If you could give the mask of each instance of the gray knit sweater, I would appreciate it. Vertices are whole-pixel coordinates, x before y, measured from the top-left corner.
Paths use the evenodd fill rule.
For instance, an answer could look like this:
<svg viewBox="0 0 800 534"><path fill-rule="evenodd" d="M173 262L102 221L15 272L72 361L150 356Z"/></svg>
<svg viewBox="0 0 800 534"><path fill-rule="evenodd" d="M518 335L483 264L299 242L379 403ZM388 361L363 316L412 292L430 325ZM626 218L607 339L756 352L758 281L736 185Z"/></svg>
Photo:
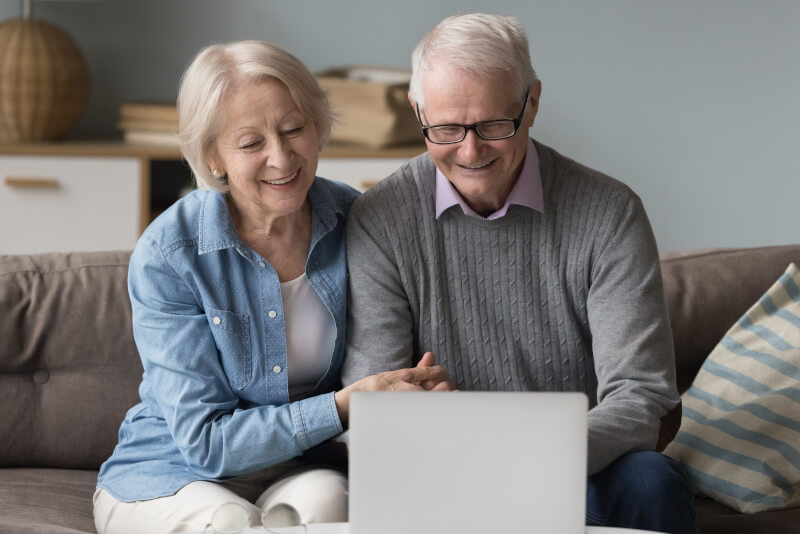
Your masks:
<svg viewBox="0 0 800 534"><path fill-rule="evenodd" d="M640 199L624 184L583 166L538 143L545 212L514 205L503 218L489 221L466 216L457 205L435 219L435 168L427 153L413 159L360 197L350 210L347 237L349 279L348 340L342 380L346 385L372 373L412 366L430 349L462 390L549 391L583 391L590 397L588 474L597 472L628 451L654 449L661 417L680 400L675 385L674 354L655 241Z"/></svg>

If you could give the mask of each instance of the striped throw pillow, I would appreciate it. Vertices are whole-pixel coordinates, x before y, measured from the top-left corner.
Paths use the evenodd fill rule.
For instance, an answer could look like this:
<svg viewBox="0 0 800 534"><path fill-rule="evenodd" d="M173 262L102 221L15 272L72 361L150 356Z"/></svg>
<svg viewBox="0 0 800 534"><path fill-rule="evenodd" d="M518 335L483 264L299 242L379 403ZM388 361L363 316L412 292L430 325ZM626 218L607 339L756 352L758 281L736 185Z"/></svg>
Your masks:
<svg viewBox="0 0 800 534"><path fill-rule="evenodd" d="M683 413L681 430L664 452L683 465L697 493L703 494L739 511L747 513L800 506L800 472L800 270L792 263L779 279L728 332L707 358L690 388L683 394Z"/></svg>

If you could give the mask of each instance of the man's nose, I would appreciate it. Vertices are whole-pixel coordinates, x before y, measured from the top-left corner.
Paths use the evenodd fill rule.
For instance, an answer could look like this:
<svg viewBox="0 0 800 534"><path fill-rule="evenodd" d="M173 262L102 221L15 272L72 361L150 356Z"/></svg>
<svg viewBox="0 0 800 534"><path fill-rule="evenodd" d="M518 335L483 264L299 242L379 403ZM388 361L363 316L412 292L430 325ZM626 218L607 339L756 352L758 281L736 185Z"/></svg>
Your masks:
<svg viewBox="0 0 800 534"><path fill-rule="evenodd" d="M480 146L483 141L474 130L468 130L464 139L459 144L459 154L463 160L467 162L472 161L479 156Z"/></svg>

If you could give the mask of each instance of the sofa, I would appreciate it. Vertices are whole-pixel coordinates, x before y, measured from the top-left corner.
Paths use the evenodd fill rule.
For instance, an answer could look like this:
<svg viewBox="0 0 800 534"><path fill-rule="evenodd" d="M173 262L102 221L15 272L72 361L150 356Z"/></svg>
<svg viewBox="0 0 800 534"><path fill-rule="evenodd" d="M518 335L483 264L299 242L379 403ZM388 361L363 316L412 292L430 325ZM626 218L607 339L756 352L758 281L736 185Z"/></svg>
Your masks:
<svg viewBox="0 0 800 534"><path fill-rule="evenodd" d="M117 429L127 409L137 402L142 369L132 337L130 306L125 283L130 252L111 252L0 256L0 438L0 533L71 533L94 532L91 501L99 465L108 457L117 441ZM688 388L704 359L731 325L773 283L791 261L800 263L800 245L773 247L707 250L662 255L662 271L676 348L678 383L681 392ZM732 534L750 532L800 533L800 508L745 516L710 499L696 497L698 523L704 534Z"/></svg>

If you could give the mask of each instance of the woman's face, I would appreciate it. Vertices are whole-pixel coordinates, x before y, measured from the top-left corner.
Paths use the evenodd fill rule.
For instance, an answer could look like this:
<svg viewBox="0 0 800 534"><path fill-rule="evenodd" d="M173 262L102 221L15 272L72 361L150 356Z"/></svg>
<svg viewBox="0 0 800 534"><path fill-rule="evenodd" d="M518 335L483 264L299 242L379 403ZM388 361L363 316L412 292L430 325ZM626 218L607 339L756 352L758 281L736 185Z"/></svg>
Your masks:
<svg viewBox="0 0 800 534"><path fill-rule="evenodd" d="M235 85L229 91L223 103L225 125L216 141L216 154L210 163L211 167L227 174L231 198L237 207L249 211L255 209L263 215L277 217L293 213L301 208L315 176L318 160L318 140L314 121L300 110L285 85L275 78L264 81Z"/></svg>

